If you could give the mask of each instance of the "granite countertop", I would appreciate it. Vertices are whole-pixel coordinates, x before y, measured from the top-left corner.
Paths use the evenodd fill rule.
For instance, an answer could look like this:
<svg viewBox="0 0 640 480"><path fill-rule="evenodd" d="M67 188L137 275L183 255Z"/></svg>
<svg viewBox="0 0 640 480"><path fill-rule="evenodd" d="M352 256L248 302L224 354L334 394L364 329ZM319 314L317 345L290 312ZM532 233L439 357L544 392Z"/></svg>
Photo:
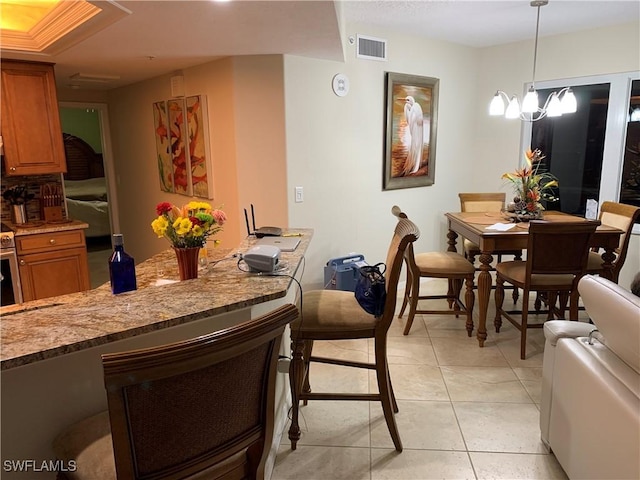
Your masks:
<svg viewBox="0 0 640 480"><path fill-rule="evenodd" d="M85 229L89 227L88 223L76 220L65 220L58 222L45 222L43 221L29 222L25 224L14 224L8 221L3 221L4 224L13 231L16 236L31 235L45 233L50 233L68 230Z"/></svg>
<svg viewBox="0 0 640 480"><path fill-rule="evenodd" d="M170 248L135 266L138 290L117 295L112 295L109 282L93 290L29 302L0 308L1 369L6 370L42 360L223 313L244 308L285 296L292 280L288 275L295 276L313 235L312 229L290 229L286 233L301 233L301 242L293 252L281 252L279 276L252 274L241 271L238 267L238 258L233 256L237 252L244 252L256 242L255 237L248 237L235 249L214 248L209 250L209 265L200 269L198 279L180 282L175 252ZM159 280L157 275L158 265L164 270L164 277Z"/></svg>

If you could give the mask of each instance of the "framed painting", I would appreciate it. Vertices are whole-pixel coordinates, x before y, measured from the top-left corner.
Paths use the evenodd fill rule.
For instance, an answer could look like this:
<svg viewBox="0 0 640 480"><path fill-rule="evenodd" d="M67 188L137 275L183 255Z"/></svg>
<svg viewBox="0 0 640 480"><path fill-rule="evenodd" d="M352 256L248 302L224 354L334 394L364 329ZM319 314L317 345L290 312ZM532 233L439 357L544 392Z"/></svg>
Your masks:
<svg viewBox="0 0 640 480"><path fill-rule="evenodd" d="M383 189L386 190L434 185L435 179L435 162L439 79L435 78L386 72L386 130L383 181Z"/></svg>
<svg viewBox="0 0 640 480"><path fill-rule="evenodd" d="M157 156L157 164L161 191L174 193L172 160L170 146L168 126L167 105L165 101L162 101L153 103L154 126L155 140Z"/></svg>
<svg viewBox="0 0 640 480"><path fill-rule="evenodd" d="M213 199L213 181L209 158L207 112L206 98L203 94L186 97L187 127L188 151L189 155L190 175L190 180L192 195L209 199Z"/></svg>
<svg viewBox="0 0 640 480"><path fill-rule="evenodd" d="M170 151L171 155L174 192L180 194L191 196L189 156L188 153L188 141L186 132L185 117L185 106L184 99L172 99L167 101L169 130Z"/></svg>

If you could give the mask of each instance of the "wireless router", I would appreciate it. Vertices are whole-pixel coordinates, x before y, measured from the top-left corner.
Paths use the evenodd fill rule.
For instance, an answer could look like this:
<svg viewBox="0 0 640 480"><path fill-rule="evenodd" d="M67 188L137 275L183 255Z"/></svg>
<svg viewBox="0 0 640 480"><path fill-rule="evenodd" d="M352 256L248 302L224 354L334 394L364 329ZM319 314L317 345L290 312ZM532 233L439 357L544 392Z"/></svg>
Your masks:
<svg viewBox="0 0 640 480"><path fill-rule="evenodd" d="M282 236L282 229L279 227L267 226L256 229L255 222L254 207L251 203L251 215L253 230L253 232L250 230L248 216L246 208L244 210L247 231L248 235L255 235L257 239L267 236Z"/></svg>

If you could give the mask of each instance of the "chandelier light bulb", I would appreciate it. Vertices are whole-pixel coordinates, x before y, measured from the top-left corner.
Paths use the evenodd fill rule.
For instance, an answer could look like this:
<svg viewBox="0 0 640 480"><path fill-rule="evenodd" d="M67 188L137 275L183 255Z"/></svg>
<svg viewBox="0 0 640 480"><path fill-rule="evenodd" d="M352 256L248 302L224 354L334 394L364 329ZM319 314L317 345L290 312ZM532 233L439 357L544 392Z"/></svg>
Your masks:
<svg viewBox="0 0 640 480"><path fill-rule="evenodd" d="M520 107L518 99L516 95L513 95L506 110L505 114L505 118L510 119L514 119L519 118L520 114Z"/></svg>
<svg viewBox="0 0 640 480"><path fill-rule="evenodd" d="M557 93L558 92L552 92L547 109L547 117L558 117L563 114L561 106L561 102Z"/></svg>
<svg viewBox="0 0 640 480"><path fill-rule="evenodd" d="M575 96L571 88L568 88L566 92L565 92L561 101L562 113L575 113L577 110L577 101Z"/></svg>
<svg viewBox="0 0 640 480"><path fill-rule="evenodd" d="M522 112L527 113L533 113L538 111L538 94L533 86L531 86L523 100L522 105Z"/></svg>
<svg viewBox="0 0 640 480"><path fill-rule="evenodd" d="M504 101L499 91L497 91L490 104L489 111L489 115L493 116L504 115L505 113L505 106Z"/></svg>
<svg viewBox="0 0 640 480"><path fill-rule="evenodd" d="M640 122L640 107L635 107L631 113L629 119L629 121L634 122Z"/></svg>

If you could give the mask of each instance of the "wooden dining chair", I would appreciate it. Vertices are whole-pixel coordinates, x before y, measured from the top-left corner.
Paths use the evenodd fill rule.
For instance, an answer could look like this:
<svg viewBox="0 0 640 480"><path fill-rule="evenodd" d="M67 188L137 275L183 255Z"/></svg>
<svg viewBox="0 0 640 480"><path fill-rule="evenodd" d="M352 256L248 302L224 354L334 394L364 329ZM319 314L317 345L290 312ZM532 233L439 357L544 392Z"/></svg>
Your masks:
<svg viewBox="0 0 640 480"><path fill-rule="evenodd" d="M394 395L388 368L386 344L388 330L395 314L398 284L405 251L420 235L417 225L405 218L399 218L387 253L385 277L387 294L383 314L379 317L375 317L362 309L356 300L353 292L337 290L315 290L304 292L302 298L301 316L291 324L292 353L293 357L290 367L290 378L293 403L289 433L291 447L294 451L301 436L299 424L299 402L313 400L345 400L380 401L386 422L396 450L401 452L403 447L397 428L395 418L398 408ZM310 387L309 368L313 362L376 370L378 393L365 393L359 394L312 392ZM314 342L364 338L374 338L375 363L367 363L311 356Z"/></svg>
<svg viewBox="0 0 640 480"><path fill-rule="evenodd" d="M461 212L476 212L481 213L485 212L496 213L501 212L505 206L506 196L505 192L467 192L458 194L460 202ZM481 254L480 248L477 244L465 238L463 240L463 254L471 263L475 265L475 258ZM522 250L509 250L497 253L497 262L502 262L502 255L509 255L513 256L515 260L522 260ZM513 288L512 296L514 304L519 299L519 292L517 288Z"/></svg>
<svg viewBox="0 0 640 480"><path fill-rule="evenodd" d="M472 212L485 213L483 212L497 213L501 212L505 205L506 194L503 192L475 192L471 193L458 193L460 202L461 212ZM464 239L463 244L463 249L464 255L471 263L475 263L475 257L481 254L479 246L469 240ZM522 250L514 250L510 251L498 252L498 262L502 260L502 255L513 255L517 261L522 258Z"/></svg>
<svg viewBox="0 0 640 480"><path fill-rule="evenodd" d="M495 322L496 332L500 331L503 316L521 332L521 342L520 357L525 360L527 328L542 328L542 323L530 324L528 320L530 292L544 292L548 295L549 314L547 319L564 317L564 310L555 308L558 293L567 293L570 297L570 310L569 319L578 320L578 296L577 283L586 271L591 239L600 221L571 222L558 222L530 221L526 261L511 261L501 262L496 265L496 282L495 299L496 311ZM522 321L518 322L514 313L503 309L505 282L523 290L522 299L522 310L518 313Z"/></svg>
<svg viewBox="0 0 640 480"><path fill-rule="evenodd" d="M162 346L111 354L102 355L108 410L74 424L57 437L52 446L57 456L65 465L76 464L75 471L59 472L58 479L81 480L194 479L265 479L265 465L273 440L277 364L282 335L286 325L298 317L298 309L292 305L286 305L253 320L207 335Z"/></svg>
<svg viewBox="0 0 640 480"><path fill-rule="evenodd" d="M620 241L618 246L615 250L616 257L613 263L613 268L611 271L611 280L618 284L619 275L627 255L632 230L635 223L640 217L640 207L608 201L604 201L601 207L599 218L602 224L612 226L624 231L624 234L620 236ZM601 254L596 247L590 252L587 267L587 273L601 275L603 274L602 259Z"/></svg>
<svg viewBox="0 0 640 480"><path fill-rule="evenodd" d="M457 317L461 314L466 315L466 327L469 338L474 328L473 317L473 309L475 301L474 287L475 267L461 255L455 252L442 252L438 251L414 253L413 245L409 245L405 253L407 277L403 302L398 317L401 319L408 305L409 311L403 334L408 335L416 314L436 314L453 315ZM446 294L420 294L420 282L421 278L435 278L448 279L448 289ZM440 300L445 298L449 304L449 309L432 309L418 308L418 301ZM398 209L392 212L400 218L407 218L406 214ZM464 303L460 299L463 282L466 286Z"/></svg>

